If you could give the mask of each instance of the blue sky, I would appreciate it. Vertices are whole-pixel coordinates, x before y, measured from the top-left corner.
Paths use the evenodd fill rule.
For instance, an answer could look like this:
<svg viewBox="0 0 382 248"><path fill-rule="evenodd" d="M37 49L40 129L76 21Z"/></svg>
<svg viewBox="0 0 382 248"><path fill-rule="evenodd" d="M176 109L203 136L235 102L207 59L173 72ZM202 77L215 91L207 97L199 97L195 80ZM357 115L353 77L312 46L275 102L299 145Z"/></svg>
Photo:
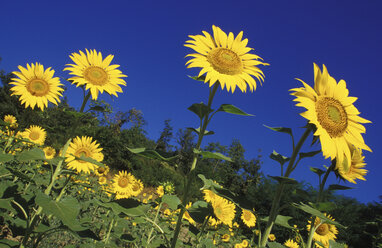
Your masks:
<svg viewBox="0 0 382 248"><path fill-rule="evenodd" d="M223 103L232 103L255 117L244 117L221 113L215 116L209 127L216 135L207 137L203 144L215 141L228 146L235 137L245 146L247 159L257 157L260 148L263 159L262 171L269 175L279 175L279 166L267 157L274 149L285 156L291 153L289 136L269 131L262 125L292 127L298 139L306 120L298 115L304 109L295 107L288 90L302 85L293 78L299 78L313 86L313 62L326 65L330 74L338 81L344 79L352 96L359 97L355 104L363 117L374 122L366 125L367 132L363 137L374 152L365 152L368 173L366 182L360 182L356 185L346 184L357 188L342 193L356 198L362 202L378 201L382 185L380 177L382 170L380 163L382 159L379 149L382 145L381 122L382 118L378 110L381 88L380 78L382 50L381 18L382 2L376 0L360 1L148 1L110 1L3 1L0 22L1 27L0 68L8 72L16 70L18 65L36 62L55 69L56 75L64 78L69 75L61 70L71 61L67 55L86 48L101 51L103 55L114 54L115 58L112 63L121 65L120 69L128 76L124 93L113 99L103 95L104 100L111 102L116 110L126 111L133 108L141 109L148 124L145 128L150 138L157 140L163 127L164 120L170 119L174 128L197 127L198 121L192 113L185 109L194 103L208 100L208 86L187 77L198 73L199 69L187 69L185 55L193 51L183 46L189 35L201 34L202 30L212 33L212 25L219 26L225 32L233 32L236 36L241 30L249 41L248 46L255 49L254 53L262 57L271 66L263 67L266 82L253 93L242 93L237 89L234 94L219 90L214 100L214 108ZM291 176L316 185L316 178L309 170L309 166L320 167L331 163L318 154L316 159L305 159ZM70 105L80 108L82 91L64 81L68 88L67 94ZM318 145L312 148L305 146L302 151L318 150ZM328 183L337 183L333 176Z"/></svg>

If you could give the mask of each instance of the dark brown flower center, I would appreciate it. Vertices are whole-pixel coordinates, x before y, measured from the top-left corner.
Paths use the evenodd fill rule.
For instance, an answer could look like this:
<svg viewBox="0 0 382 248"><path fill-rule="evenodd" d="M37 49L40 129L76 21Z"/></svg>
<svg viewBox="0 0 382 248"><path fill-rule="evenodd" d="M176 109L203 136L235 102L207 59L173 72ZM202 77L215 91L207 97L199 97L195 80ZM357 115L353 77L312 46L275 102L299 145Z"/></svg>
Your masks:
<svg viewBox="0 0 382 248"><path fill-rule="evenodd" d="M329 233L329 228L328 224L322 224L316 229L316 233L322 236L324 236Z"/></svg>
<svg viewBox="0 0 382 248"><path fill-rule="evenodd" d="M127 178L123 176L119 178L118 181L118 185L122 188L124 188L128 186L129 182L128 178Z"/></svg>

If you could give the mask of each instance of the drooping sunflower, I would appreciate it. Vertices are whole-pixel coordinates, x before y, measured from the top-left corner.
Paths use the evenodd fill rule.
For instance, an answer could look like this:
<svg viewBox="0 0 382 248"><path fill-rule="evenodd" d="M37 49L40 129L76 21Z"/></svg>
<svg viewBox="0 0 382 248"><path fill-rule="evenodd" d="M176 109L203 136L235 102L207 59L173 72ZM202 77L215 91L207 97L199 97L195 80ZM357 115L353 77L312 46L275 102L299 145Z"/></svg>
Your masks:
<svg viewBox="0 0 382 248"><path fill-rule="evenodd" d="M284 247L285 246L289 248L299 248L299 245L297 243L290 239L289 239L284 243Z"/></svg>
<svg viewBox="0 0 382 248"><path fill-rule="evenodd" d="M211 203L214 211L215 216L223 223L229 226L232 226L232 222L235 216L235 204L229 201L222 197L218 196L216 196Z"/></svg>
<svg viewBox="0 0 382 248"><path fill-rule="evenodd" d="M260 57L254 54L249 53L253 48L247 47L248 39L242 40L243 34L243 30L235 37L231 31L228 35L218 27L212 25L213 37L207 32L203 31L203 35L192 35L188 36L193 40L188 40L184 46L188 47L198 52L186 55L192 58L186 63L187 68L198 67L202 68L198 76L206 74L204 82L209 82L210 87L218 81L223 89L226 87L229 93L230 89L234 93L236 86L243 92L247 91L247 83L251 92L256 89L256 81L253 76L261 83L264 79L264 73L256 66L269 64L259 61Z"/></svg>
<svg viewBox="0 0 382 248"><path fill-rule="evenodd" d="M337 83L335 79L329 75L327 69L324 64L322 73L318 66L314 63L314 72L315 82L314 89L300 79L297 79L303 83L304 87L292 89L293 93L290 94L296 97L293 101L299 102L295 105L307 108L306 112L300 113L304 118L308 119L310 123L314 124L316 128L314 135L319 136L323 154L325 158L337 159L343 162L346 157L348 164L344 171L347 171L350 169L351 154L348 143L356 147L370 151L371 150L365 143L361 133L365 133L365 127L361 123L369 123L371 122L357 115L361 114L353 104L358 98L348 96L349 92L346 87L346 83L343 79Z"/></svg>
<svg viewBox="0 0 382 248"><path fill-rule="evenodd" d="M244 224L248 226L250 228L255 226L256 222L256 217L251 211L244 209L242 209L242 213L241 218L243 220Z"/></svg>
<svg viewBox="0 0 382 248"><path fill-rule="evenodd" d="M45 71L43 65L37 63L35 64L31 63L31 65L27 64L27 69L21 66L17 66L20 71L16 71L12 72L19 78L12 78L12 82L10 84L15 85L10 89L13 91L12 95L19 95L21 103L25 104L25 108L30 106L33 110L36 105L42 110L48 106L48 101L53 103L57 105L57 102L61 102L60 101L59 97L63 95L60 93L65 90L59 86L62 86L58 77L53 77L55 71L49 67Z"/></svg>
<svg viewBox="0 0 382 248"><path fill-rule="evenodd" d="M321 243L327 247L329 247L329 240L335 240L338 233L336 226L326 223L322 223L321 219L318 217L316 217L314 223L314 228L318 227L313 235L313 239ZM307 230L310 231L311 227L311 220L308 220L309 224L307 226ZM325 213L325 216L334 221L335 219Z"/></svg>
<svg viewBox="0 0 382 248"><path fill-rule="evenodd" d="M21 133L21 136L25 139L27 139L35 143L35 144L42 145L44 144L46 137L46 131L42 128L40 126L32 125L27 129L25 129L25 131Z"/></svg>
<svg viewBox="0 0 382 248"><path fill-rule="evenodd" d="M89 157L101 163L104 157L102 153L102 148L100 148L98 143L90 137L84 136L81 137L77 136L69 145L65 157L66 157L65 161L67 162L67 166L72 169L76 170L78 173L82 172L89 173L95 170L96 166L92 163L80 160L76 160L75 157L80 157L82 156Z"/></svg>
<svg viewBox="0 0 382 248"><path fill-rule="evenodd" d="M120 171L118 175L115 175L113 179L114 183L113 184L113 190L115 194L116 192L116 199L128 198L132 196L133 194L133 185L135 184L136 180L134 176L130 173L127 173L127 171Z"/></svg>
<svg viewBox="0 0 382 248"><path fill-rule="evenodd" d="M17 128L18 124L17 123L17 119L12 115L5 115L4 118L4 122L6 122L9 126L11 128Z"/></svg>
<svg viewBox="0 0 382 248"><path fill-rule="evenodd" d="M67 64L68 67L63 69L71 72L68 74L75 75L67 80L69 80L78 87L84 85L86 90L90 90L91 94L93 100L97 100L99 92L102 93L105 91L111 95L118 97L117 92L122 93L121 85L126 86L126 82L122 78L127 76L117 69L120 65L110 65L110 64L115 55L109 55L104 59L102 58L102 54L94 49L89 51L86 48L86 55L84 52L80 51L69 56L75 64Z"/></svg>
<svg viewBox="0 0 382 248"><path fill-rule="evenodd" d="M52 147L48 146L49 147L45 147L43 150L45 154L46 159L53 159L56 154L56 150Z"/></svg>
<svg viewBox="0 0 382 248"><path fill-rule="evenodd" d="M363 177L367 174L367 170L363 168L365 168L366 163L364 162L364 158L365 158L362 154L362 150L351 145L350 147L351 155L351 160L350 167L346 172L347 164L346 158L342 162L338 160L336 162L336 169L338 174L344 179L352 183L356 184L356 179L364 180L367 180Z"/></svg>
<svg viewBox="0 0 382 248"><path fill-rule="evenodd" d="M186 207L186 211L184 213L183 218L187 220L191 225L195 225L195 220L193 219L192 218L187 210L188 209L192 206L192 203L190 202L186 205L185 209Z"/></svg>

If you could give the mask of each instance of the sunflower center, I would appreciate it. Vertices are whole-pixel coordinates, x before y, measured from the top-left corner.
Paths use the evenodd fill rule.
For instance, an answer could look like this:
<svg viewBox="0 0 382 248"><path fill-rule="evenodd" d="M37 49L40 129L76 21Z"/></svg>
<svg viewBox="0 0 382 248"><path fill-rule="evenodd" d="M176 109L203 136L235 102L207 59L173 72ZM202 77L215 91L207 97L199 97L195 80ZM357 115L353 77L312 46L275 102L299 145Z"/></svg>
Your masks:
<svg viewBox="0 0 382 248"><path fill-rule="evenodd" d="M333 98L329 97L322 97L316 102L316 106L317 118L322 127L327 131L332 138L342 136L346 129L348 123L347 114L342 104L337 100Z"/></svg>
<svg viewBox="0 0 382 248"><path fill-rule="evenodd" d="M121 177L120 179L119 177L118 184L121 188L126 188L128 186L129 182L129 180L125 177Z"/></svg>
<svg viewBox="0 0 382 248"><path fill-rule="evenodd" d="M91 154L88 150L84 148L82 148L78 149L75 153L75 155L78 157L82 157L82 156L86 157L90 157ZM86 163L86 161L78 160L81 163Z"/></svg>
<svg viewBox="0 0 382 248"><path fill-rule="evenodd" d="M250 212L245 211L244 214L244 218L246 221L250 221L251 220L251 216Z"/></svg>
<svg viewBox="0 0 382 248"><path fill-rule="evenodd" d="M97 169L98 173L103 174L105 171L106 170L102 167L100 167Z"/></svg>
<svg viewBox="0 0 382 248"><path fill-rule="evenodd" d="M49 86L49 84L45 81L41 79L33 79L27 83L26 87L28 91L31 95L40 97L48 94L50 89Z"/></svg>
<svg viewBox="0 0 382 248"><path fill-rule="evenodd" d="M316 229L316 233L322 236L324 236L329 233L329 228L328 224L322 224Z"/></svg>
<svg viewBox="0 0 382 248"><path fill-rule="evenodd" d="M32 140L38 140L40 136L40 133L38 132L32 131L31 133L30 131L29 138Z"/></svg>
<svg viewBox="0 0 382 248"><path fill-rule="evenodd" d="M242 63L240 58L239 55L230 49L224 48L217 48L213 50L207 55L207 59L214 69L220 73L224 74L233 75L239 74L242 70Z"/></svg>
<svg viewBox="0 0 382 248"><path fill-rule="evenodd" d="M89 66L84 72L84 78L88 81L95 85L97 85L101 86L106 84L107 83L108 75L104 69L96 66Z"/></svg>

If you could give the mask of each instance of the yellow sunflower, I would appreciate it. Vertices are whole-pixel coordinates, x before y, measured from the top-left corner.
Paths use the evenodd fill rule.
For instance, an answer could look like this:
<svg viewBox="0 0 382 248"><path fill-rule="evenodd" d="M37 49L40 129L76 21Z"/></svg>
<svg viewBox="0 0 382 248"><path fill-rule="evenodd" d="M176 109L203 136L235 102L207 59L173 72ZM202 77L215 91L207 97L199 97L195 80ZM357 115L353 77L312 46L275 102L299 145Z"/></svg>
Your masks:
<svg viewBox="0 0 382 248"><path fill-rule="evenodd" d="M105 91L111 95L115 95L117 97L117 92L122 93L121 85L126 86L126 82L121 78L127 76L117 69L120 65L110 65L111 62L115 55L109 55L103 60L101 52L97 52L96 50L92 50L88 51L86 48L86 54L81 51L79 53L73 53L69 56L75 64L67 64L68 67L63 69L70 71L69 75L70 74L75 76L68 79L69 80L78 87L84 85L86 90L90 90L93 100L97 100L99 92L102 93Z"/></svg>
<svg viewBox="0 0 382 248"><path fill-rule="evenodd" d="M132 186L132 196L138 196L142 191L144 187L142 181L138 179L136 180L135 181Z"/></svg>
<svg viewBox="0 0 382 248"><path fill-rule="evenodd" d="M297 243L290 239L289 239L284 243L284 247L285 246L289 248L299 248L299 245Z"/></svg>
<svg viewBox="0 0 382 248"><path fill-rule="evenodd" d="M42 145L44 144L46 137L46 131L42 128L38 126L32 125L30 127L20 134L25 139L27 139L35 143L35 144Z"/></svg>
<svg viewBox="0 0 382 248"><path fill-rule="evenodd" d="M213 38L208 32L203 31L204 36L202 35L190 35L191 40L186 41L185 46L195 50L197 53L188 54L187 56L194 57L186 63L187 68L198 67L202 68L198 76L206 74L205 83L208 82L210 87L218 81L223 89L226 87L229 93L230 89L234 93L236 86L243 92L246 92L248 83L251 92L256 89L256 82L252 75L261 83L264 79L264 73L256 66L261 65L270 65L259 61L260 57L249 52L254 49L247 47L248 39L242 40L243 34L243 30L234 38L232 31L228 35L218 27L213 25Z"/></svg>
<svg viewBox="0 0 382 248"><path fill-rule="evenodd" d="M136 180L134 176L130 173L127 173L127 171L120 171L119 174L114 176L113 181L114 181L113 186L113 190L115 194L116 192L116 199L127 198L131 197L133 194L133 185L135 184Z"/></svg>
<svg viewBox="0 0 382 248"><path fill-rule="evenodd" d="M12 95L20 95L20 100L22 104L25 104L26 109L29 105L33 110L36 105L42 110L48 106L48 101L53 103L57 105L57 102L60 102L59 97L62 96L61 92L65 90L59 86L62 86L58 77L53 77L54 71L49 67L45 71L43 65L38 63L34 64L32 63L31 65L27 64L27 69L21 66L17 66L20 72L16 71L12 72L19 78L13 78L10 84L15 85L10 89L13 91Z"/></svg>
<svg viewBox="0 0 382 248"><path fill-rule="evenodd" d="M204 197L203 197L206 202L213 202L213 201L217 195L214 192L210 190L203 190Z"/></svg>
<svg viewBox="0 0 382 248"><path fill-rule="evenodd" d="M235 216L235 205L224 198L219 196L216 196L211 203L214 211L215 216L224 224L229 225L227 226L232 226L232 222Z"/></svg>
<svg viewBox="0 0 382 248"><path fill-rule="evenodd" d="M221 238L222 241L225 242L229 242L230 238L230 235L228 234L223 234Z"/></svg>
<svg viewBox="0 0 382 248"><path fill-rule="evenodd" d="M187 210L184 213L183 218L187 220L191 225L195 225L195 221L192 218ZM190 201L186 206L185 208L188 209L192 206L192 204Z"/></svg>
<svg viewBox="0 0 382 248"><path fill-rule="evenodd" d="M18 124L17 123L17 119L12 115L7 115L5 116L4 117L4 122L6 122L9 126L11 128L17 128Z"/></svg>
<svg viewBox="0 0 382 248"><path fill-rule="evenodd" d="M274 241L276 240L276 236L273 234L269 234L268 239L273 242Z"/></svg>
<svg viewBox="0 0 382 248"><path fill-rule="evenodd" d="M248 226L250 228L255 226L256 222L256 217L251 211L244 209L242 209L242 213L241 218L243 220L244 224Z"/></svg>
<svg viewBox="0 0 382 248"><path fill-rule="evenodd" d="M364 162L364 158L365 158L362 154L362 150L355 147L351 145L350 147L351 155L351 159L350 168L346 171L345 169L347 165L346 157L342 162L338 160L337 161L336 165L336 169L339 175L344 179L352 183L356 184L356 179L364 180L367 180L363 177L367 174L367 170L363 168L365 168L366 163Z"/></svg>
<svg viewBox="0 0 382 248"><path fill-rule="evenodd" d="M349 161L345 171L348 171L350 167L351 155L348 143L352 144L359 148L371 151L364 141L361 133L365 133L365 128L361 123L369 123L371 122L358 116L360 113L353 104L358 98L348 96L349 92L346 87L346 83L343 79L337 83L335 79L329 75L327 69L324 64L322 73L318 66L314 63L314 72L315 82L314 89L300 79L304 86L300 88L291 89L294 93L290 93L296 97L294 101L298 102L296 106L306 107L307 111L300 114L311 123L315 125L317 129L314 135L319 136L323 154L326 158L330 157L332 160L336 158L341 161L345 158Z"/></svg>
<svg viewBox="0 0 382 248"><path fill-rule="evenodd" d="M53 159L56 153L55 149L53 147L47 146L49 147L45 147L43 150L45 154L46 159Z"/></svg>
<svg viewBox="0 0 382 248"><path fill-rule="evenodd" d="M327 247L329 247L329 240L335 240L338 233L337 229L334 225L326 223L322 223L321 219L318 217L316 217L314 223L314 228L318 228L314 231L316 232L313 235L313 239L321 243ZM309 219L309 223L307 226L307 230L310 231L311 227L311 222ZM334 221L335 219L330 216L325 214L325 216Z"/></svg>
<svg viewBox="0 0 382 248"><path fill-rule="evenodd" d="M93 141L92 137L83 136L81 137L77 136L69 145L65 157L66 157L65 161L67 162L67 166L72 169L76 170L78 173L82 172L89 173L95 170L96 166L92 163L80 160L76 160L75 157L80 157L82 156L89 157L99 162L103 161L104 155L100 152L103 150L99 146L96 141Z"/></svg>
<svg viewBox="0 0 382 248"><path fill-rule="evenodd" d="M99 176L98 181L100 185L104 185L107 184L107 178L104 176Z"/></svg>
<svg viewBox="0 0 382 248"><path fill-rule="evenodd" d="M242 240L241 246L245 248L249 246L249 244L248 240Z"/></svg>
<svg viewBox="0 0 382 248"><path fill-rule="evenodd" d="M110 169L109 166L105 165L103 166L105 167L98 166L94 166L96 167L94 171L95 174L100 177L102 176L106 176L108 173Z"/></svg>
<svg viewBox="0 0 382 248"><path fill-rule="evenodd" d="M161 185L157 187L156 192L160 198L161 197L164 195L164 187Z"/></svg>

